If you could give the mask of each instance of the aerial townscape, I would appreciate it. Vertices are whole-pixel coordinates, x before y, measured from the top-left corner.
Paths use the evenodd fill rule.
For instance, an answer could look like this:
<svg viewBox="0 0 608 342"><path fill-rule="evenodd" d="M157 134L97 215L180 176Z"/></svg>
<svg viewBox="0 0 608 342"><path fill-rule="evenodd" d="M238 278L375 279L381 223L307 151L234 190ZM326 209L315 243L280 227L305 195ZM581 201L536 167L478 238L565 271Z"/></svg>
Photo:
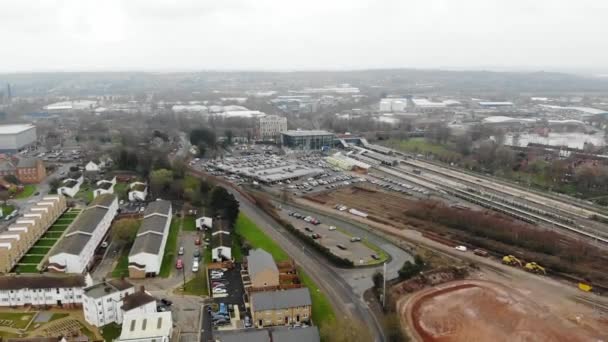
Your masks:
<svg viewBox="0 0 608 342"><path fill-rule="evenodd" d="M2 5L0 31L6 41L0 52L0 342L533 342L608 342L608 70L605 40L608 8L567 0L568 6L505 4L497 0L400 4L394 1L294 4L273 1L216 3L147 1L34 4L29 2ZM586 39L574 40L562 27L566 19Z"/></svg>

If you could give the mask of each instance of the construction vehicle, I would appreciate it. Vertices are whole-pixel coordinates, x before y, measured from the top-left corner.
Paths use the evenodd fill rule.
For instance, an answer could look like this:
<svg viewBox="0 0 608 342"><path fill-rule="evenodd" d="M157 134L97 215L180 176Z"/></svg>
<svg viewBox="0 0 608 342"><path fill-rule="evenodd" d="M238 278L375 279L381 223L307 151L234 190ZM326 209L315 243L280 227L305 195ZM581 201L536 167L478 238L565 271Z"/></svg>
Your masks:
<svg viewBox="0 0 608 342"><path fill-rule="evenodd" d="M512 255L506 255L508 256L504 256L502 260L503 264L509 265L512 266L516 266L523 267L523 264L519 259Z"/></svg>
<svg viewBox="0 0 608 342"><path fill-rule="evenodd" d="M526 271L538 274L542 274L546 275L546 271L545 268L539 265L535 262L528 262L524 267Z"/></svg>

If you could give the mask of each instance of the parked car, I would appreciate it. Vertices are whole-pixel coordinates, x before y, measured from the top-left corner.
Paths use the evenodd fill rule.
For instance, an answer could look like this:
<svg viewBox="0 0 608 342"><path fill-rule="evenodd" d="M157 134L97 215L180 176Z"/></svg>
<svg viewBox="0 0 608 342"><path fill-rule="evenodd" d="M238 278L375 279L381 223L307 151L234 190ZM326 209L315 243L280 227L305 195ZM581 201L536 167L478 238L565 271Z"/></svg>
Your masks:
<svg viewBox="0 0 608 342"><path fill-rule="evenodd" d="M178 255L183 255L184 253L184 247L182 246L181 245L178 251Z"/></svg>
<svg viewBox="0 0 608 342"><path fill-rule="evenodd" d="M329 230L332 231L336 230L337 228L334 226L329 226Z"/></svg>
<svg viewBox="0 0 608 342"><path fill-rule="evenodd" d="M199 264L198 260L195 259L193 262L192 268L192 272L198 272L199 268Z"/></svg>
<svg viewBox="0 0 608 342"><path fill-rule="evenodd" d="M195 245L201 245L201 238L199 237L198 236L195 240Z"/></svg>
<svg viewBox="0 0 608 342"><path fill-rule="evenodd" d="M200 260L201 254L200 250L198 249L197 248L194 252L193 256L196 260Z"/></svg>
<svg viewBox="0 0 608 342"><path fill-rule="evenodd" d="M178 269L182 269L183 267L183 263L182 259L177 259L176 264L176 268Z"/></svg>
<svg viewBox="0 0 608 342"><path fill-rule="evenodd" d="M174 303L171 300L164 298L160 300L163 304L167 306L170 306Z"/></svg>
<svg viewBox="0 0 608 342"><path fill-rule="evenodd" d="M352 237L350 241L353 242L357 242L361 241L361 238L359 237L356 236Z"/></svg>
<svg viewBox="0 0 608 342"><path fill-rule="evenodd" d="M467 251L467 247L465 246L459 245L461 246L456 246L455 249L462 252L466 252Z"/></svg>

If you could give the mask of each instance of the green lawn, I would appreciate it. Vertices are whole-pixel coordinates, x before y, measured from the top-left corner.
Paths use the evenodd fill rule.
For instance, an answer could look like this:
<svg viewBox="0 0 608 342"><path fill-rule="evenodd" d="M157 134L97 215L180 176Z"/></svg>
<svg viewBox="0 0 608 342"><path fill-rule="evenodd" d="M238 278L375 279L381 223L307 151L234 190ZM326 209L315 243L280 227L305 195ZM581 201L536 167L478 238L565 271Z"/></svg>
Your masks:
<svg viewBox="0 0 608 342"><path fill-rule="evenodd" d="M17 265L14 270L15 274L16 272L23 273L38 273L37 265Z"/></svg>
<svg viewBox="0 0 608 342"><path fill-rule="evenodd" d="M174 260L176 253L177 245L177 241L181 219L177 217L173 217L171 224L169 233L166 244L160 272L159 271L159 276L165 278L169 277L174 266Z"/></svg>
<svg viewBox="0 0 608 342"><path fill-rule="evenodd" d="M6 204L1 206L2 212L3 217L8 215L12 213L14 210L15 209L13 205Z"/></svg>
<svg viewBox="0 0 608 342"><path fill-rule="evenodd" d="M120 200L127 200L128 198L128 193L129 187L127 183L125 183L117 182L115 186L114 187L114 193L118 198Z"/></svg>
<svg viewBox="0 0 608 342"><path fill-rule="evenodd" d="M50 247L33 247L28 250L27 254L38 255L46 255L50 249Z"/></svg>
<svg viewBox="0 0 608 342"><path fill-rule="evenodd" d="M128 277L128 257L129 249L125 248L119 258L116 266L112 272L112 277L117 278L119 278L123 276Z"/></svg>
<svg viewBox="0 0 608 342"><path fill-rule="evenodd" d="M33 318L35 313L36 312L0 312L0 321L5 320L14 322L14 325L9 326L16 329L24 329ZM7 324L2 326L8 326Z"/></svg>
<svg viewBox="0 0 608 342"><path fill-rule="evenodd" d="M261 248L271 253L275 261L283 261L289 259L288 255L280 247L255 225L251 220L241 213L237 219L236 228L236 232L242 236L255 248ZM312 280L299 268L299 275L302 281L302 284L309 288L311 295L313 311L312 318L315 324L321 327L332 322L335 318L335 314L325 294L321 292Z"/></svg>
<svg viewBox="0 0 608 342"><path fill-rule="evenodd" d="M43 238L59 239L61 236L63 232L59 232L47 231L43 236Z"/></svg>
<svg viewBox="0 0 608 342"><path fill-rule="evenodd" d="M232 238L232 256L236 261L237 262L242 262L243 258L242 245L241 247L240 239L236 238Z"/></svg>
<svg viewBox="0 0 608 342"><path fill-rule="evenodd" d="M183 226L182 230L185 231L196 231L195 218L196 217L190 216L185 216L183 219Z"/></svg>
<svg viewBox="0 0 608 342"><path fill-rule="evenodd" d="M185 288L183 292L185 294L201 296L205 296L209 295L207 284L207 279L205 270L202 267L194 278L187 282Z"/></svg>
<svg viewBox="0 0 608 342"><path fill-rule="evenodd" d="M56 243L57 239L39 239L33 247L51 247Z"/></svg>
<svg viewBox="0 0 608 342"><path fill-rule="evenodd" d="M54 224L64 225L68 225L72 223L74 220L74 218L66 218L60 217Z"/></svg>
<svg viewBox="0 0 608 342"><path fill-rule="evenodd" d="M121 333L121 326L115 323L111 323L100 328L100 331L104 339L104 341L113 341L119 337Z"/></svg>
<svg viewBox="0 0 608 342"><path fill-rule="evenodd" d="M44 257L44 255L24 255L19 262L21 264L36 264L36 265L40 263Z"/></svg>
<svg viewBox="0 0 608 342"><path fill-rule="evenodd" d="M66 230L69 226L67 225L53 225L46 231L49 232L62 232Z"/></svg>
<svg viewBox="0 0 608 342"><path fill-rule="evenodd" d="M247 217L241 213L238 217L235 227L235 231L250 243L255 248L261 248L270 253L276 262L288 260L289 256L281 249L279 245L267 236Z"/></svg>
<svg viewBox="0 0 608 342"><path fill-rule="evenodd" d="M67 313L53 313L53 314L49 320L49 322L59 319L67 317L71 314Z"/></svg>
<svg viewBox="0 0 608 342"><path fill-rule="evenodd" d="M24 199L29 197L34 194L34 193L36 190L36 186L34 185L29 184L24 186L23 191L15 195L15 199Z"/></svg>
<svg viewBox="0 0 608 342"><path fill-rule="evenodd" d="M335 319L335 314L332 308L330 303L325 294L320 291L320 290L308 275L305 274L300 268L298 272L302 282L309 290L311 295L312 303L312 316L313 322L321 328L327 324L331 324Z"/></svg>
<svg viewBox="0 0 608 342"><path fill-rule="evenodd" d="M75 197L84 201L88 204L89 203L94 199L93 193L93 189L87 184L82 184L79 191L78 192Z"/></svg>

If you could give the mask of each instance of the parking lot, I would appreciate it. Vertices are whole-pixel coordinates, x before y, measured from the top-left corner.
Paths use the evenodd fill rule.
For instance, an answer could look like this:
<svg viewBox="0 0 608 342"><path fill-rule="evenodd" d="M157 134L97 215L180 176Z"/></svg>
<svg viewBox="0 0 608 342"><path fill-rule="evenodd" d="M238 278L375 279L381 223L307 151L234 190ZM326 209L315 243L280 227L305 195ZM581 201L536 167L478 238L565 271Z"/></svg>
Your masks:
<svg viewBox="0 0 608 342"><path fill-rule="evenodd" d="M308 235L314 238L316 242L330 249L331 252L337 256L351 260L356 265L364 265L376 263L379 258L376 251L372 249L359 237L353 236L335 226L331 226L321 222L314 224L313 221L307 223L306 218L312 216L306 216L295 211L289 211L283 210L279 213L283 218L288 220L293 226Z"/></svg>

